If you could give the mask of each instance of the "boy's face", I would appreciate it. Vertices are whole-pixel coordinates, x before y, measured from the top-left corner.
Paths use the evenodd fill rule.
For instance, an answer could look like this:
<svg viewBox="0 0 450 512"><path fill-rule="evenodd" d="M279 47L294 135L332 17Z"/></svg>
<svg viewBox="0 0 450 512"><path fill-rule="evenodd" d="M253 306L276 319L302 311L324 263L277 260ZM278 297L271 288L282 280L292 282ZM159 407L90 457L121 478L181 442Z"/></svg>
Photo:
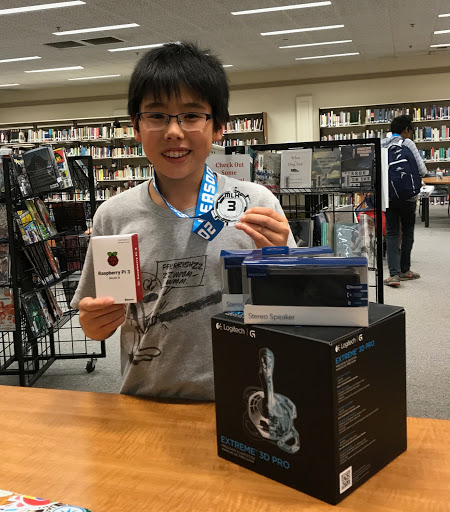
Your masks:
<svg viewBox="0 0 450 512"><path fill-rule="evenodd" d="M205 161L209 154L213 141L220 140L223 133L223 129L214 132L213 119L209 119L200 131L184 131L175 118L171 118L169 123L163 130L155 131L148 130L143 123L139 121L139 126L134 125L134 134L137 141L142 143L145 154L153 165L159 177L167 177L171 179L182 179L196 175L201 176L203 172ZM201 99L188 89L180 87L180 96L163 97L158 103L152 95L145 97L141 103L140 112L158 112L173 115L189 112L206 113L211 115L211 107L207 101Z"/></svg>

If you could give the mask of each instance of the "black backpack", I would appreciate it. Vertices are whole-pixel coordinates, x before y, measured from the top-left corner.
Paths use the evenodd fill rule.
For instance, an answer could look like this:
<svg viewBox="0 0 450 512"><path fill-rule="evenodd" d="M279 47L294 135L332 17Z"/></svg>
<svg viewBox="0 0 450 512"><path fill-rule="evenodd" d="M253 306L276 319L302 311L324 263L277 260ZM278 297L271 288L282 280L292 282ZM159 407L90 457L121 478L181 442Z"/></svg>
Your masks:
<svg viewBox="0 0 450 512"><path fill-rule="evenodd" d="M410 149L403 144L405 139L400 138L388 147L388 158L389 168L388 172L389 186L389 199L394 199L407 200L419 194L421 186L421 178L416 160Z"/></svg>

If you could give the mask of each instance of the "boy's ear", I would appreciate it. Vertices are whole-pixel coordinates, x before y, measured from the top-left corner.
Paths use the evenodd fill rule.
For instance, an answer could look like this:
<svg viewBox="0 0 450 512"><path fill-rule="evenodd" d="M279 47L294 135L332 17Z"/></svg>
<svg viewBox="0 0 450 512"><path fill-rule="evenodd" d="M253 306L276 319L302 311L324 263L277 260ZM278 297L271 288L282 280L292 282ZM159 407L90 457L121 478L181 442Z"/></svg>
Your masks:
<svg viewBox="0 0 450 512"><path fill-rule="evenodd" d="M136 117L131 117L131 121L133 126L134 136L135 140L138 142L142 142L142 139L141 134L139 130L139 123Z"/></svg>
<svg viewBox="0 0 450 512"><path fill-rule="evenodd" d="M220 126L219 130L213 132L213 140L217 141L222 139L225 126L223 125Z"/></svg>

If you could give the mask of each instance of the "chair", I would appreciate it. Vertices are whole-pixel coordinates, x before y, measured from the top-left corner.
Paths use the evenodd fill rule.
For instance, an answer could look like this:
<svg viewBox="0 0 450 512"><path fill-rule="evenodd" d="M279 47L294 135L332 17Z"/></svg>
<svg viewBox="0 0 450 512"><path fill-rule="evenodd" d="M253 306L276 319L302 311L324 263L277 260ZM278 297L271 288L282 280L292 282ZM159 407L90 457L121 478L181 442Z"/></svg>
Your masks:
<svg viewBox="0 0 450 512"><path fill-rule="evenodd" d="M436 185L434 191L430 194L430 198L444 198L448 201L448 198L449 192L446 186ZM450 202L448 202L448 215L450 216Z"/></svg>

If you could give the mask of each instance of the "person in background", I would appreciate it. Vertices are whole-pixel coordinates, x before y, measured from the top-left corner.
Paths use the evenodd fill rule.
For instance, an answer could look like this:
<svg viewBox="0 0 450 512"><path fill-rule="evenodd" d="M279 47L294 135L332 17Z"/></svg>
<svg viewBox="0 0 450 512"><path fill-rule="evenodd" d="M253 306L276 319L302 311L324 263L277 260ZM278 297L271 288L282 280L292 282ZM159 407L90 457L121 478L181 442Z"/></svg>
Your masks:
<svg viewBox="0 0 450 512"><path fill-rule="evenodd" d="M420 278L420 274L411 270L411 255L414 239L415 217L418 195L422 183L421 178L426 174L427 170L423 160L419 153L415 144L412 139L414 133L411 115L402 115L393 119L388 136L381 141L381 146L389 150L389 205L386 211L386 249L389 277L384 281L386 285L393 287L399 287L402 281ZM396 173L400 168L401 162L405 162L406 166L401 172L405 176L404 180L411 189L406 190L406 185L394 183L391 173ZM391 161L391 154L396 155L397 160Z"/></svg>
<svg viewBox="0 0 450 512"><path fill-rule="evenodd" d="M148 181L110 198L99 207L94 218L92 236L138 233L144 298L136 304L115 304L113 298L95 298L94 273L90 244L79 285L71 305L79 310L80 323L87 337L98 340L107 339L121 325L121 340L122 394L202 400L214 400L211 332L211 317L221 311L221 249L253 249L268 246L296 245L286 217L276 197L263 186L212 173L205 163L214 140L221 140L224 125L229 119L228 105L229 95L228 81L221 62L209 52L189 43L170 43L148 52L139 60L130 79L128 105L136 140L142 144L144 151L154 168L154 177ZM210 222L197 223L191 218L209 211L217 198L225 198L225 214L233 217L237 204L232 198L238 193L249 200L249 209L238 216L236 225L225 226L214 239L204 239L216 229Z"/></svg>

